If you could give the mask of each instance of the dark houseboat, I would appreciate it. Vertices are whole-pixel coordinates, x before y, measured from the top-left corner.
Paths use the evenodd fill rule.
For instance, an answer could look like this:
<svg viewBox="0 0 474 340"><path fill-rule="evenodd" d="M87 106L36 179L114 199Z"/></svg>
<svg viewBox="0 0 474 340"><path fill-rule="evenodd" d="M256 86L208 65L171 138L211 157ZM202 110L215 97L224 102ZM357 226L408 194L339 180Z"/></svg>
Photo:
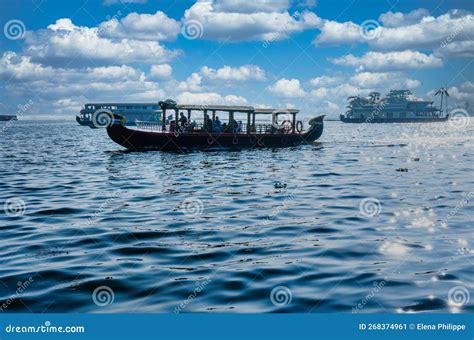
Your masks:
<svg viewBox="0 0 474 340"><path fill-rule="evenodd" d="M0 115L0 121L14 121L18 120L17 116L15 115Z"/></svg>
<svg viewBox="0 0 474 340"><path fill-rule="evenodd" d="M97 118L107 126L107 133L113 141L130 150L172 150L207 149L234 149L258 147L285 147L294 146L315 141L322 135L324 116L319 116L310 120L308 129L304 131L302 121L296 120L296 116L299 111L295 109L260 109L248 106L198 105L179 105L171 100L159 102L162 112L162 123L158 124L154 122L137 122L137 129L127 128L123 117L115 113L104 111L100 113L105 119ZM198 124L191 120L193 111L198 111L203 118L203 123ZM255 122L257 116L264 116L271 117L271 122L264 124ZM167 111L174 113L174 119L168 126L164 123ZM220 111L228 116L227 122L221 123L217 115ZM246 123L236 119L235 114L246 115Z"/></svg>

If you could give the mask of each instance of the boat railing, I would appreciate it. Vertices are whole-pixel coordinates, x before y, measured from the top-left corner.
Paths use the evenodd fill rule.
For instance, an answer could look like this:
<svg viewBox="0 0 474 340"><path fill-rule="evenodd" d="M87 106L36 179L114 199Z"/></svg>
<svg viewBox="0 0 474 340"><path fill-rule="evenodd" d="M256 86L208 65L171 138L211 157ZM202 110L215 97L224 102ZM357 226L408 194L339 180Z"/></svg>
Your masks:
<svg viewBox="0 0 474 340"><path fill-rule="evenodd" d="M161 122L145 121L140 121L136 120L135 123L138 129L147 131L160 132L162 131L162 124Z"/></svg>
<svg viewBox="0 0 474 340"><path fill-rule="evenodd" d="M137 120L135 122L138 129L140 130L156 132L163 132L162 122L146 121L141 121ZM250 134L273 134L278 131L272 124L268 124L259 123L261 124L250 125L251 127ZM241 123L235 127L234 131L229 127L225 125L222 128L221 132L244 134L248 134L248 125L245 123ZM200 132L205 131L203 123L195 123L192 130L194 132ZM174 127L172 127L168 124L165 128L165 132L174 132ZM279 130L279 133L291 133L291 130ZM183 132L189 132L189 127L185 127Z"/></svg>

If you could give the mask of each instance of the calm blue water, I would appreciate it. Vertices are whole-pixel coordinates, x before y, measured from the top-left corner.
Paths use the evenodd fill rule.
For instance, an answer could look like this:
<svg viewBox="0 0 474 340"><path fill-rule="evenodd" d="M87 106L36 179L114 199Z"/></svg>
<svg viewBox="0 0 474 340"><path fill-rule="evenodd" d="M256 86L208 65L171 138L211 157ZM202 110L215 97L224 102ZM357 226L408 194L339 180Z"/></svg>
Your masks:
<svg viewBox="0 0 474 340"><path fill-rule="evenodd" d="M276 150L249 150L237 152L149 153L127 153L108 139L105 130L92 130L67 121L19 121L9 127L1 122L0 165L0 288L0 307L7 312L189 312L206 311L229 312L473 312L473 256L474 184L472 170L474 162L474 123L456 128L446 123L365 126L328 122L319 144Z"/></svg>

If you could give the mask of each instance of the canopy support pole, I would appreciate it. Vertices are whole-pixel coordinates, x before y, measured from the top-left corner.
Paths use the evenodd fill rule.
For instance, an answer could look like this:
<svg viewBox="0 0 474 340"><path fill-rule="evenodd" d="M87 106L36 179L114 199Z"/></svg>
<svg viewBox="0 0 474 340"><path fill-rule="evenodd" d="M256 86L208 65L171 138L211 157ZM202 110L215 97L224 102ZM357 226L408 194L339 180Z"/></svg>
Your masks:
<svg viewBox="0 0 474 340"><path fill-rule="evenodd" d="M162 111L162 131L166 131L166 109L163 108Z"/></svg>
<svg viewBox="0 0 474 340"><path fill-rule="evenodd" d="M292 123L292 133L295 134L296 128L296 114L294 113L291 115L293 116Z"/></svg>
<svg viewBox="0 0 474 340"><path fill-rule="evenodd" d="M250 134L251 129L250 122L250 114L251 116L250 112L247 112L247 134Z"/></svg>
<svg viewBox="0 0 474 340"><path fill-rule="evenodd" d="M177 109L175 109L175 131L177 131L178 127L178 114L179 110Z"/></svg>

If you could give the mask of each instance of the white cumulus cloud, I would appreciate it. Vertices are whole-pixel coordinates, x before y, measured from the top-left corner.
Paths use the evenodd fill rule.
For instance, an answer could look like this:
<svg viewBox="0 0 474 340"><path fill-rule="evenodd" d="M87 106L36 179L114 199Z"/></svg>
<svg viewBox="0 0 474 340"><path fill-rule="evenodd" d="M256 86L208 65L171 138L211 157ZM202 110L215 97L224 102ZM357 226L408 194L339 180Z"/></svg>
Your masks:
<svg viewBox="0 0 474 340"><path fill-rule="evenodd" d="M283 11L288 9L290 5L290 0L259 0L255 1L241 0L215 0L215 9L220 12L252 13L257 12L278 12Z"/></svg>
<svg viewBox="0 0 474 340"><path fill-rule="evenodd" d="M152 65L150 69L150 78L153 79L159 80L168 79L172 76L172 66L168 64L160 64L156 65Z"/></svg>
<svg viewBox="0 0 474 340"><path fill-rule="evenodd" d="M381 20L389 25L376 27L372 39L366 39L362 33L363 29L360 25L353 22L340 22L328 20L324 20L320 28L321 31L314 41L315 46L348 44L363 43L367 43L371 48L390 50L400 50L425 48L436 50L441 53L440 47L447 43L457 42L474 41L472 34L474 30L474 14L464 11L456 10L452 10L436 17L428 15L423 11L418 12L405 15L400 15L389 12L380 16ZM452 45L451 49L455 49L458 46L464 48L472 46L464 44L465 45Z"/></svg>
<svg viewBox="0 0 474 340"><path fill-rule="evenodd" d="M202 38L212 40L227 40L232 41L255 40L281 40L296 32L300 32L306 29L315 28L320 24L321 20L316 14L308 11L291 15L285 10L287 6L278 6L279 1L274 5L270 2L250 2L236 1L225 2L213 1L199 1L185 11L183 21L184 25L192 20L199 22L202 26Z"/></svg>
<svg viewBox="0 0 474 340"><path fill-rule="evenodd" d="M289 80L289 79L282 78L277 81L273 84L267 88L269 92L279 97L290 98L294 98L301 97L305 96L305 92L301 86L299 79L293 79Z"/></svg>
<svg viewBox="0 0 474 340"><path fill-rule="evenodd" d="M428 55L417 51L405 50L406 51L384 52L366 52L363 56L359 57L349 54L339 58L330 59L334 64L355 67L359 70L395 70L414 69L440 67L444 65L442 59L433 55Z"/></svg>
<svg viewBox="0 0 474 340"><path fill-rule="evenodd" d="M423 18L429 16L429 10L421 8L412 11L408 13L396 12L390 12L384 13L379 16L379 20L383 25L385 27L398 27L415 24L420 22Z"/></svg>
<svg viewBox="0 0 474 340"><path fill-rule="evenodd" d="M145 63L152 64L169 61L179 55L179 51L172 51L159 44L157 41L143 41L127 39L120 39L114 40L100 37L98 28L81 27L74 25L70 19L60 19L54 24L45 29L33 32L28 31L26 35L24 50L25 54L42 63L54 65L67 65L71 64L75 66L87 64L91 65L100 64L108 64Z"/></svg>
<svg viewBox="0 0 474 340"><path fill-rule="evenodd" d="M387 89L406 88L410 89L415 88L420 86L422 84L417 80L408 78L403 74L399 72L362 72L356 74L350 78L351 83L360 87L365 88L371 88L378 89L383 88Z"/></svg>
<svg viewBox="0 0 474 340"><path fill-rule="evenodd" d="M247 104L247 100L244 97L235 95L227 95L223 96L218 93L212 92L195 93L189 92L183 92L177 95L177 100L179 103L186 104L219 105L217 104L228 105L243 105Z"/></svg>
<svg viewBox="0 0 474 340"><path fill-rule="evenodd" d="M205 77L211 80L232 81L242 82L247 81L261 81L265 80L265 71L258 66L254 65L245 65L238 67L232 67L226 65L219 69L215 69L205 66L202 67L200 73Z"/></svg>
<svg viewBox="0 0 474 340"><path fill-rule="evenodd" d="M150 40L151 41L174 40L180 31L180 24L175 20L168 17L165 13L158 11L154 14L145 14L131 13L122 19L114 18L104 22L99 25L99 35L104 38L121 39Z"/></svg>
<svg viewBox="0 0 474 340"><path fill-rule="evenodd" d="M315 87L326 86L331 86L336 85L342 82L343 81L343 77L339 76L328 76L322 75L324 76L317 77L310 79L310 84Z"/></svg>

